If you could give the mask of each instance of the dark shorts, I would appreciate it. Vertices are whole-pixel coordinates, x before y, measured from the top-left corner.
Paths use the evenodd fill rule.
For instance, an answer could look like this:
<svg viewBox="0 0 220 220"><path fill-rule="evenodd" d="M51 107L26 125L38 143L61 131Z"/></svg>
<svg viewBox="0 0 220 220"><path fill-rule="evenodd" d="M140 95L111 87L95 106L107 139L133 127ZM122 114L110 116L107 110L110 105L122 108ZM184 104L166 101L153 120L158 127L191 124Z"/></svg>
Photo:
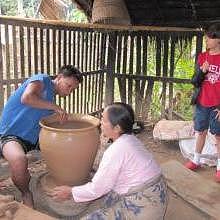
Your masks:
<svg viewBox="0 0 220 220"><path fill-rule="evenodd" d="M23 140L23 139L16 136L10 135L6 135L8 136L0 136L0 156L3 156L2 153L3 148L5 144L9 142L14 141L20 144L22 147L25 153L25 154L30 151L33 150L39 149L38 144L38 143L34 145L35 144L30 143L29 141Z"/></svg>
<svg viewBox="0 0 220 220"><path fill-rule="evenodd" d="M195 109L194 122L194 128L195 130L200 132L208 129L209 128L211 133L216 135L220 135L220 121L219 121L215 118L217 113L217 112L213 111L217 108L215 107L204 107L200 105L197 104Z"/></svg>

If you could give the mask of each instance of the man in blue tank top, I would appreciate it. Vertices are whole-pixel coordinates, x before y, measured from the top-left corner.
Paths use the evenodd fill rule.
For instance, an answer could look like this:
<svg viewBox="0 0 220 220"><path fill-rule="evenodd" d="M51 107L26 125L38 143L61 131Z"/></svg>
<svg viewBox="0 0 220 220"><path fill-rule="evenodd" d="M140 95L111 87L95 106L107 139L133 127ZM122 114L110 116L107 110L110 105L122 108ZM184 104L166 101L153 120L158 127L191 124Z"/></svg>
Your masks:
<svg viewBox="0 0 220 220"><path fill-rule="evenodd" d="M71 65L67 65L60 68L58 75L53 79L46 74L38 74L31 77L24 82L9 98L3 110L0 121L0 152L9 163L9 168L10 166L12 180L21 192L22 194L23 203L33 208L33 201L32 194L29 188L30 175L28 171L28 162L25 154L29 151L35 149L37 144L40 130L39 122L42 117L55 113L60 114L60 121L68 119L66 111L56 104L54 98L56 94L57 94L63 97L69 95L82 81L82 76L81 72Z"/></svg>

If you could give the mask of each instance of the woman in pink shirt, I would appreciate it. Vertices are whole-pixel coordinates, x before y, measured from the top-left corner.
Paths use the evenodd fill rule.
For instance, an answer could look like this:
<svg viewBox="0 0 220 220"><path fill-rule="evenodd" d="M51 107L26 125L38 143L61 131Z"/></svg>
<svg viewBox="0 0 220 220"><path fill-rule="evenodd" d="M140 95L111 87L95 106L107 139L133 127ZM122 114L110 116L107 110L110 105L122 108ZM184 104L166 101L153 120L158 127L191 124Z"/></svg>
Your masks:
<svg viewBox="0 0 220 220"><path fill-rule="evenodd" d="M101 128L104 135L114 142L106 150L100 163L97 171L91 181L83 185L71 187L67 186L60 186L55 188L52 194L53 198L57 200L64 200L73 198L75 202L86 202L100 199L100 209L96 210L84 218L89 219L109 219L143 219L147 220L158 219L163 219L167 204L167 196L166 185L159 166L153 158L153 156L146 150L144 146L132 133L132 129L134 121L134 114L133 110L129 105L122 103L116 103L107 107L102 114Z"/></svg>

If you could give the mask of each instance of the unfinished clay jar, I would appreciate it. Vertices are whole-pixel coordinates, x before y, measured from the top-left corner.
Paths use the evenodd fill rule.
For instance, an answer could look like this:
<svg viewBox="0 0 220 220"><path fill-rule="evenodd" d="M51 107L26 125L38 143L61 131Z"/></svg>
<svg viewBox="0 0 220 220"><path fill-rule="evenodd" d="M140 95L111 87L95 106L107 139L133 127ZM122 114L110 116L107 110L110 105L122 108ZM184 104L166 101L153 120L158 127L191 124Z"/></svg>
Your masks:
<svg viewBox="0 0 220 220"><path fill-rule="evenodd" d="M72 114L68 116L68 121L60 124L58 115L52 115L48 117L43 118L40 122L41 128L39 139L40 147L42 155L45 160L50 174L54 179L57 184L78 185L85 183L88 179L89 173L91 170L97 151L99 144L99 133L98 129L99 123L99 119L88 115L76 114Z"/></svg>

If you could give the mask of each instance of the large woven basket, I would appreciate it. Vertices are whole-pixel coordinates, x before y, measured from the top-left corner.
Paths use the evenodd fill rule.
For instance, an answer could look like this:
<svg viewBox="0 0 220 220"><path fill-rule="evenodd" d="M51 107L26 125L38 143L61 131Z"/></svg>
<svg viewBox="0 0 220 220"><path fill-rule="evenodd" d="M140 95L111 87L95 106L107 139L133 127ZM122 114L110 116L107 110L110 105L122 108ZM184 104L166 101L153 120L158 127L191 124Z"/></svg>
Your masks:
<svg viewBox="0 0 220 220"><path fill-rule="evenodd" d="M92 22L94 23L111 24L126 25L130 25L130 16L129 16L127 8L123 0L94 0L92 14Z"/></svg>
<svg viewBox="0 0 220 220"><path fill-rule="evenodd" d="M64 17L64 12L62 7L58 5L59 4L55 1L57 0L41 0L41 1L40 5L39 10L41 14L45 19L58 20Z"/></svg>

